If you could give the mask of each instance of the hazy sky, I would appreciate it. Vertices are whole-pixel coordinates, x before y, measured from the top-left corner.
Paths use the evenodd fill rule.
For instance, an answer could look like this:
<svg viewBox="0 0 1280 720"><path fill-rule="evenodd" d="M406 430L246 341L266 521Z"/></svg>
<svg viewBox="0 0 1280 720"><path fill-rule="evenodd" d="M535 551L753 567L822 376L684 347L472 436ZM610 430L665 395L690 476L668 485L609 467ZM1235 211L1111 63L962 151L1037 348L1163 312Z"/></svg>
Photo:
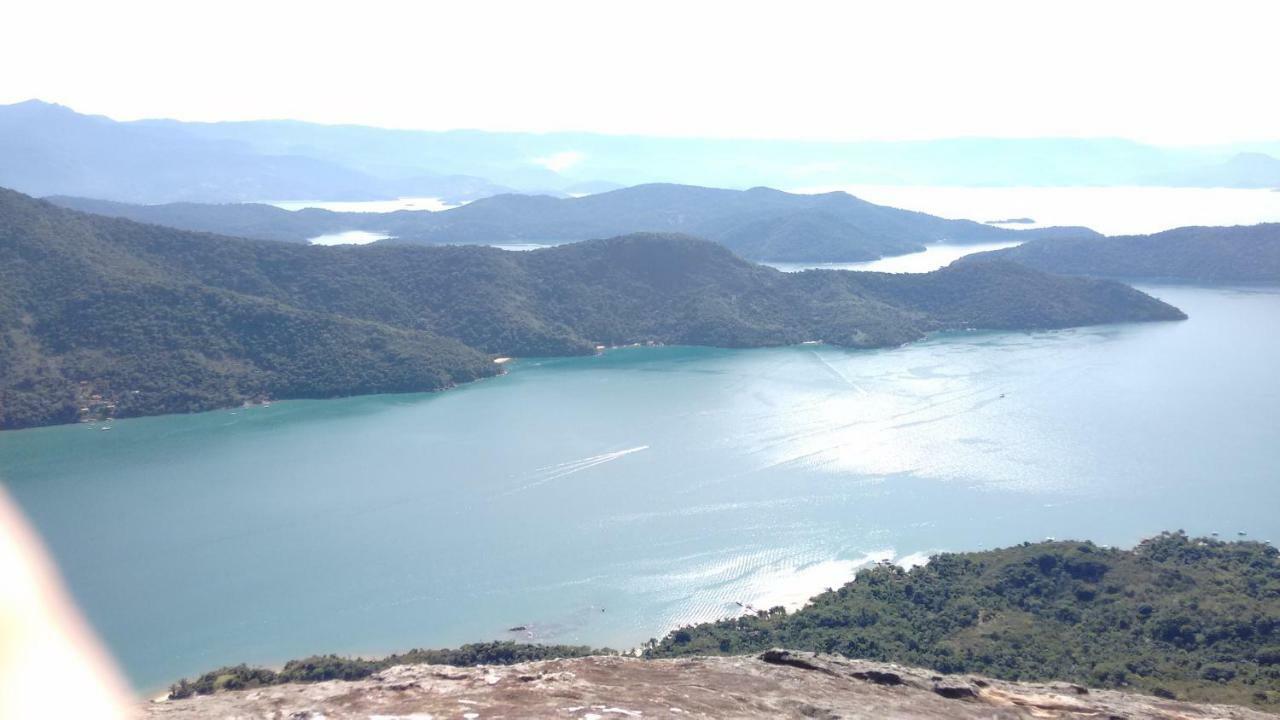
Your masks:
<svg viewBox="0 0 1280 720"><path fill-rule="evenodd" d="M421 2L125 1L16 0L6 4L0 37L0 104L35 97L122 119L161 117L209 120L289 117L317 121L434 129L576 130L672 135L844 139L888 139L956 136L1118 136L1163 143L1207 143L1280 138L1280 97L1275 76L1280 65L1280 2L1081 1L815 2L604 2L485 1Z"/></svg>

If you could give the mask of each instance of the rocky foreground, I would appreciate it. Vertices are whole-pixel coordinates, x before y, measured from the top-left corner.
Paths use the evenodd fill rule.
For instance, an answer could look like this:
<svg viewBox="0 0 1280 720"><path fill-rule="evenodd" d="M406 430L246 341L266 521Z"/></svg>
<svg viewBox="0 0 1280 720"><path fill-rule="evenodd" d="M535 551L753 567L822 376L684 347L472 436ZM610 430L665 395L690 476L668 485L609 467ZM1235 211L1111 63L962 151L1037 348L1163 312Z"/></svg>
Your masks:
<svg viewBox="0 0 1280 720"><path fill-rule="evenodd" d="M256 718L275 720L414 720L528 718L574 718L580 720L619 720L629 718L817 718L945 720L1024 718L1090 718L1096 720L1196 720L1200 718L1274 720L1275 716L1242 708L1188 703L1064 684L1014 683L966 675L939 675L927 670L784 650L771 650L756 656L651 660L606 656L471 668L424 665L394 667L361 681L277 686L148 704L143 715L149 718Z"/></svg>

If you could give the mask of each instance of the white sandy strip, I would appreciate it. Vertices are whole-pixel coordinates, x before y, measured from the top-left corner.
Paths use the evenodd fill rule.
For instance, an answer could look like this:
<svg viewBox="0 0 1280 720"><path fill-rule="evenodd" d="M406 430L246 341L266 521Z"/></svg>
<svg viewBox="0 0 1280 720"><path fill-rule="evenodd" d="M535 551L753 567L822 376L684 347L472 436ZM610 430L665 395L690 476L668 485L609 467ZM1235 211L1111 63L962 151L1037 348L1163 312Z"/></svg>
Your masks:
<svg viewBox="0 0 1280 720"><path fill-rule="evenodd" d="M870 553L858 559L844 560L833 559L809 564L758 573L751 580L751 586L747 595L751 600L750 604L754 609L764 610L780 605L793 612L808 603L809 599L829 588L839 588L853 579L859 569L880 561L893 559L893 550L881 550Z"/></svg>
<svg viewBox="0 0 1280 720"><path fill-rule="evenodd" d="M353 230L322 235L311 238L306 241L311 245L325 246L348 245L363 245L390 238L388 234L367 231Z"/></svg>
<svg viewBox="0 0 1280 720"><path fill-rule="evenodd" d="M936 551L920 552L910 554L895 560L895 564L907 570L927 564L931 556L937 554L937 550Z"/></svg>
<svg viewBox="0 0 1280 720"><path fill-rule="evenodd" d="M549 482L604 464L641 451L649 449L648 444L622 450L606 453L536 469L533 474L537 479L513 490L506 494L519 492L537 487Z"/></svg>
<svg viewBox="0 0 1280 720"><path fill-rule="evenodd" d="M811 598L829 588L837 589L853 580L859 570L873 564L881 562L891 562L906 569L926 564L932 553L922 552L910 554L897 559L894 550L886 549L869 553L860 558L849 560L828 560L801 566L760 573L751 579L751 587L746 596L753 598L749 604L756 610L764 610L781 605L791 612L797 610L807 604Z"/></svg>

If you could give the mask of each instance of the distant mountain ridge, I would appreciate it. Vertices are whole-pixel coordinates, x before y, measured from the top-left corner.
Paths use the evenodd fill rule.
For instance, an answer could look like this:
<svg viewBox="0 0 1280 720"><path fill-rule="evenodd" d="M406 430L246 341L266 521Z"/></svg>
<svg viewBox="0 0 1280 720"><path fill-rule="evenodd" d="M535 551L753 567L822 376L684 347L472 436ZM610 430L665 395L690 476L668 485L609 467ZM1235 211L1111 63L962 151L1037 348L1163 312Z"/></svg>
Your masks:
<svg viewBox="0 0 1280 720"><path fill-rule="evenodd" d="M1223 163L1194 168L1170 174L1158 180L1159 184L1194 187L1255 188L1267 188L1280 189L1280 159L1263 153L1254 152L1235 155Z"/></svg>
<svg viewBox="0 0 1280 720"><path fill-rule="evenodd" d="M511 190L507 187L464 175L442 175L423 170L405 176L380 176L315 156L301 148L300 152L265 153L237 139L205 138L187 131L182 123L120 123L105 117L84 115L58 105L33 101L0 107L0 186L18 188L33 195L62 194L109 198L127 202L236 201L275 199L387 199L403 196L437 196L460 201Z"/></svg>
<svg viewBox="0 0 1280 720"><path fill-rule="evenodd" d="M670 184L650 184L574 199L498 196L485 199L439 214L440 226L425 231L397 234L400 242L428 241L475 242L497 234L508 241L575 240L639 231L688 233L720 242L741 256L754 259L805 261L855 261L919 251L926 242L978 242L1015 237L1014 232L963 220L949 220L921 213L876 205L841 192L812 195L798 195L761 187L741 191Z"/></svg>
<svg viewBox="0 0 1280 720"><path fill-rule="evenodd" d="M84 214L6 190L0 194L0 429L69 422L90 417L120 417L227 407L258 397L298 398L437 389L498 373L492 355L566 355L594 353L596 346L647 342L738 347L768 346L819 340L850 347L893 346L948 328L1026 329L1186 317L1177 309L1117 282L1055 277L1009 263L988 263L913 276L821 271L788 274L744 261L719 244L683 236L641 234L520 253L481 247L316 247L222 237Z"/></svg>
<svg viewBox="0 0 1280 720"><path fill-rule="evenodd" d="M1051 242L1031 242L1015 247L967 256L957 262L966 264L993 261L1013 261L1042 271L1060 274L1127 279L1222 283L1280 283L1280 222L1248 226L1222 227L1185 227L1148 235L1058 239Z"/></svg>
<svg viewBox="0 0 1280 720"><path fill-rule="evenodd" d="M837 142L640 137L567 132L535 133L403 130L282 120L234 122L117 121L34 100L0 107L0 184L34 195L72 195L141 203L388 199L403 196L435 196L450 200L468 200L511 191L574 195L616 187L659 182L738 188L762 185L791 188L830 188L861 184L1001 186L1133 185L1137 184L1220 185L1222 180L1196 174L1244 152L1280 156L1280 141L1187 148L1158 147L1116 138L957 138L921 141ZM1228 186L1249 187L1248 182L1269 182L1235 174Z"/></svg>
<svg viewBox="0 0 1280 720"><path fill-rule="evenodd" d="M921 251L926 243L963 243L1098 235L1087 228L1006 229L966 220L955 220L873 204L842 192L813 195L793 194L762 187L744 191L655 183L575 198L501 194L442 212L336 213L314 209L291 212L263 205L171 205L141 206L78 198L54 197L50 201L75 209L185 229L276 240L301 241L314 236L351 230L374 231L394 236L399 244L450 244L555 243L601 238L637 232L679 232L715 240L748 259L805 262L851 262Z"/></svg>
<svg viewBox="0 0 1280 720"><path fill-rule="evenodd" d="M182 123L189 132L211 139L242 141L263 152L278 154L304 152L326 160L366 170L412 165L443 173L477 174L522 190L557 186L561 182L608 180L625 186L663 182L739 188L761 185L794 188L870 184L907 185L1026 186L1125 185L1146 184L1165 175L1225 161L1240 151L1280 154L1280 142L1200 147L1160 147L1117 138L952 138L906 141L805 141L615 136L578 132L527 133L466 130L440 131L391 130L356 126L331 126L293 121ZM574 162L553 172L541 163L556 155L573 155Z"/></svg>

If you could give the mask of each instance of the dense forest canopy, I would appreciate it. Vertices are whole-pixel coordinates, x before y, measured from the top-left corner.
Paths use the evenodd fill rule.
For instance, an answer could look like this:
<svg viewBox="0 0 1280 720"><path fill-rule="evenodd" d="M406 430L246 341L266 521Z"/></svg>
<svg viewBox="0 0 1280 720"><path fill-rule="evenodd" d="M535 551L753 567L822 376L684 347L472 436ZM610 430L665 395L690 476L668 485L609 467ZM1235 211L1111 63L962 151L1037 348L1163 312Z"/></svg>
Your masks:
<svg viewBox="0 0 1280 720"><path fill-rule="evenodd" d="M936 556L926 565L908 571L882 564L859 572L854 582L814 597L811 604L792 614L777 608L677 630L648 647L647 657L751 653L775 646L923 666L950 673L978 673L1011 680L1068 680L1092 686L1127 688L1190 700L1280 705L1280 554L1268 544L1190 538L1181 533L1165 533L1124 551L1083 542L1050 541L997 550Z"/></svg>
<svg viewBox="0 0 1280 720"><path fill-rule="evenodd" d="M295 398L438 389L497 373L492 355L546 356L592 353L598 345L645 343L754 347L818 340L847 347L891 347L946 328L1024 329L1183 318L1179 310L1117 282L1052 276L1009 263L983 263L912 276L822 271L789 274L742 260L720 245L684 236L641 234L520 253L485 247L321 247L220 237L84 214L8 191L0 194L0 429L69 422L87 418L206 410L264 397Z"/></svg>
<svg viewBox="0 0 1280 720"><path fill-rule="evenodd" d="M1029 242L1017 247L968 256L960 262L1012 261L1047 272L1100 277L1188 282L1237 283L1280 283L1280 222L1248 226L1222 227L1184 227L1149 235L1069 238Z"/></svg>
<svg viewBox="0 0 1280 720"><path fill-rule="evenodd" d="M406 210L390 213L334 212L316 209L290 211L259 204L214 205L187 203L148 206L70 197L49 198L55 203L78 210L178 228L263 239L299 242L323 234L360 229L390 235L400 244L484 244L526 242L556 243L600 238L640 232L686 233L720 242L742 257L760 260L811 262L862 261L923 250L926 243L942 242L963 243L1068 236L1096 236L1086 228L1006 229L966 220L954 220L873 204L842 192L813 195L791 194L763 187L744 191L653 183L576 198L503 194L440 212Z"/></svg>

